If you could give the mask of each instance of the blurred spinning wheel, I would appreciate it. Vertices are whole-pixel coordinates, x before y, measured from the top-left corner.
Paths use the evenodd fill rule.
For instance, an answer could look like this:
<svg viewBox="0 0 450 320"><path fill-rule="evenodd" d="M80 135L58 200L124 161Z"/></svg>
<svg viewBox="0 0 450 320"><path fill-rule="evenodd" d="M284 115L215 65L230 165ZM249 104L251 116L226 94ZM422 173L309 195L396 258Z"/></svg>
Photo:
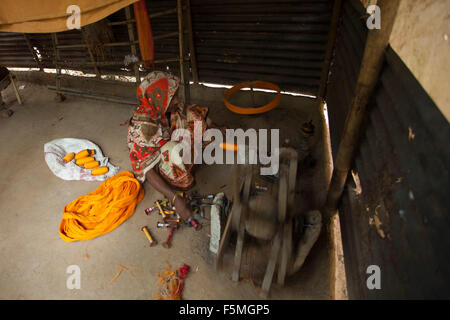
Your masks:
<svg viewBox="0 0 450 320"><path fill-rule="evenodd" d="M233 183L233 207L224 230L217 255L216 265L218 269L221 265L224 250L229 241L231 232L237 232L237 240L235 248L232 275L232 281L239 281L245 236L247 234L257 239L269 242L265 249L270 251L262 284L262 296L267 297L272 283L275 270L278 264L278 283L283 286L292 258L292 246L295 188L297 169L297 152L291 148L281 148L279 158L280 165L272 195L269 191L259 195L252 195L252 183L259 178L259 166L247 164L234 166Z"/></svg>

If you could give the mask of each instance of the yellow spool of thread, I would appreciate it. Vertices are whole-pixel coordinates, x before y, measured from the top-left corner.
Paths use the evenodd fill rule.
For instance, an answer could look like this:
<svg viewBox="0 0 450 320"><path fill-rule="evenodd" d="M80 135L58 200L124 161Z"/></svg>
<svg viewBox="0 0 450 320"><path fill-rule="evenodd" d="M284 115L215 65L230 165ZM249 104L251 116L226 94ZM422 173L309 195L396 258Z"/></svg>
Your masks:
<svg viewBox="0 0 450 320"><path fill-rule="evenodd" d="M92 168L91 174L94 175L102 175L108 172L109 171L108 167L104 166L100 167L97 168L93 169Z"/></svg>
<svg viewBox="0 0 450 320"><path fill-rule="evenodd" d="M76 164L80 166L81 166L89 162L94 161L96 160L92 157L85 157L77 160L76 159Z"/></svg>
<svg viewBox="0 0 450 320"><path fill-rule="evenodd" d="M100 163L98 162L100 161L92 161L88 162L84 164L84 168L88 169L92 169L98 167Z"/></svg>

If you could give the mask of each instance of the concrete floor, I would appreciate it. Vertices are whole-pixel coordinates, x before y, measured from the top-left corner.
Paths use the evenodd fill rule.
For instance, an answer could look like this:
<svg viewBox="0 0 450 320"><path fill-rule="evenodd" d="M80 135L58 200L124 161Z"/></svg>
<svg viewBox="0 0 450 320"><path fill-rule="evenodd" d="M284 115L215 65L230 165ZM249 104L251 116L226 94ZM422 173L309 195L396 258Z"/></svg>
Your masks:
<svg viewBox="0 0 450 320"><path fill-rule="evenodd" d="M24 105L11 102L7 104L16 113L10 118L0 120L0 220L0 299L152 299L157 290L157 275L168 262L175 267L185 263L191 266L183 295L184 299L259 299L259 290L251 281L244 279L238 283L231 281L230 265L233 251L230 247L225 258L225 270L218 273L214 271L208 251L208 221L202 221L205 226L200 232L195 232L190 228L183 228L175 233L172 248L168 250L160 246L150 248L140 228L144 225L148 225L156 240L164 241L168 231L155 228L157 216L145 216L144 209L163 197L145 183L146 195L133 216L119 227L106 235L84 242L65 243L59 236L58 231L64 206L80 196L90 192L99 186L100 182L64 181L53 175L44 160L43 144L56 138L71 137L88 139L97 144L114 165L120 166L121 170L131 170L126 142L127 127L119 125L129 118L131 110L129 106L74 97L70 97L62 103L54 102L52 93L43 86L19 81L18 86L24 84L25 88L20 90ZM195 103L209 103L211 118L219 124L230 124L234 126L281 127L281 141L290 136L290 144L297 144L298 126L310 116L318 120L319 112L313 110L312 99L297 98L297 105L285 104L264 116L243 118L233 114L225 109L219 98L212 102L197 93L193 95ZM273 285L270 299L327 299L329 295L329 268L324 237L321 237L299 273L288 279L287 285L283 288ZM196 188L200 193L224 191L230 196L231 176L229 166L200 166L196 173ZM321 178L305 177L309 190L303 184L307 197L312 192L315 203L323 200L326 175L320 168ZM66 270L69 265L78 265L81 270L81 289L69 290L66 286L67 275ZM118 264L126 267L134 273L123 271L114 283L109 284L116 274Z"/></svg>

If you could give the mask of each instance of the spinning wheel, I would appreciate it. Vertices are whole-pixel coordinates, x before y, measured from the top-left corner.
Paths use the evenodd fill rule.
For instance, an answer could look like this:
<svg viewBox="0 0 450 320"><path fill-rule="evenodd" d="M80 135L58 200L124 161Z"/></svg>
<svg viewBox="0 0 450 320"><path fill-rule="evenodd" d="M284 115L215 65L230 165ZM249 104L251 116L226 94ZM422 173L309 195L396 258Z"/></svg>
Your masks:
<svg viewBox="0 0 450 320"><path fill-rule="evenodd" d="M228 243L232 231L237 233L237 240L234 255L234 261L232 273L232 281L239 281L243 247L246 233L254 237L270 240L270 254L262 285L262 293L266 298L269 293L275 271L278 264L278 284L284 285L286 275L291 261L293 228L295 189L297 170L297 152L291 148L281 148L279 158L280 165L278 175L274 187L275 191L273 195L268 194L264 197L259 198L251 196L252 182L258 178L259 170L258 165L235 165L233 177L233 207L224 230L217 255L216 268L220 268L222 261L224 249ZM251 227L261 219L268 217L270 224L260 224L261 228L259 233L255 233ZM252 200L259 201L266 201L259 211L249 210L250 205ZM270 212L272 207L267 204L271 201L275 202L274 208L276 212ZM270 220L273 215L274 220Z"/></svg>

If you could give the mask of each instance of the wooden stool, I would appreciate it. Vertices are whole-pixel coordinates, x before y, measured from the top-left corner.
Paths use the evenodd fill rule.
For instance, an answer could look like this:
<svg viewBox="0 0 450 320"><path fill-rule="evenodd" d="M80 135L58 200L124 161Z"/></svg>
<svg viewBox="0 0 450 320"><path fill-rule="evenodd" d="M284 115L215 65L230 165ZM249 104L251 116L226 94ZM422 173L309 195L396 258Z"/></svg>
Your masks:
<svg viewBox="0 0 450 320"><path fill-rule="evenodd" d="M0 92L4 90L12 83L13 87L17 100L20 105L22 105L22 101L14 80L14 78L12 74L6 67L0 66Z"/></svg>

